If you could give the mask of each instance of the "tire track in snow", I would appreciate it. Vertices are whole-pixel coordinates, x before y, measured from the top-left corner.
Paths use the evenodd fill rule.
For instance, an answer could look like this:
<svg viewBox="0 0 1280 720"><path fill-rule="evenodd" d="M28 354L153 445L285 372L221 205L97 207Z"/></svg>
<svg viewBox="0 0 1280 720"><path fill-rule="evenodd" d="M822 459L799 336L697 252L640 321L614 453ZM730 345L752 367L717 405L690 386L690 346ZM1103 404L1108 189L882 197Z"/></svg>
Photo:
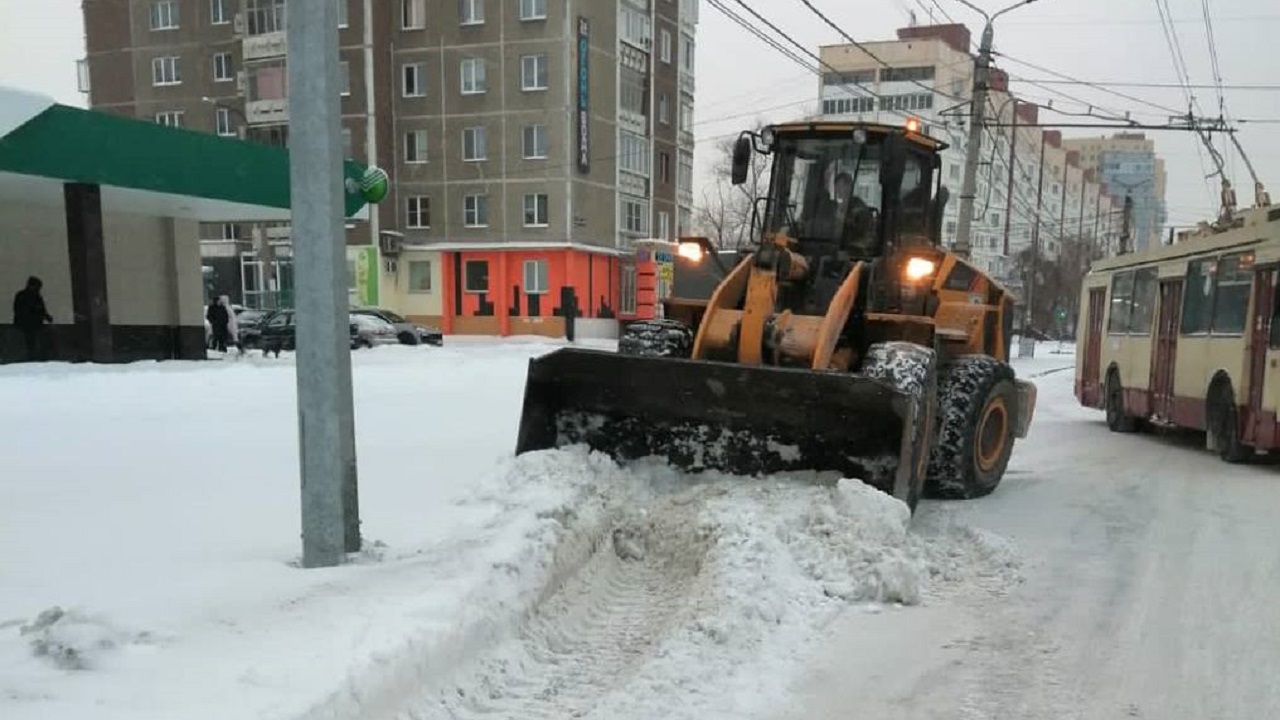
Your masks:
<svg viewBox="0 0 1280 720"><path fill-rule="evenodd" d="M537 607L521 627L517 638L500 646L460 677L458 684L441 692L430 706L415 707L407 717L420 718L564 718L585 716L612 689L624 686L636 668L652 657L655 647L684 615L696 590L711 538L698 529L699 502L681 506L666 506L662 512L624 525L597 538L591 556Z"/></svg>

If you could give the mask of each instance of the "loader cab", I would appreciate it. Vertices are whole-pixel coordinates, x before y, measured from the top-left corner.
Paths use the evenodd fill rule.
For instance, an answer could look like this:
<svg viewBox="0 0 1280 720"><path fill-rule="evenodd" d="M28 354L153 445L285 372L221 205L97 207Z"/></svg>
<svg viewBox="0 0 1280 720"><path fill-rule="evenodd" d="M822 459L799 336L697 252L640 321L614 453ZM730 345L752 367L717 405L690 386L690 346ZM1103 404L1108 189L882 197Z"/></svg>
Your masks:
<svg viewBox="0 0 1280 720"><path fill-rule="evenodd" d="M795 241L796 249L806 256L860 260L882 258L900 244L938 243L941 208L947 197L946 188L936 187L940 152L946 145L916 132L919 124L900 127L863 123L810 123L769 126L758 133L744 133L736 143L733 161L733 182L744 182L753 152L772 156L768 196L757 201L752 231L758 241L781 234Z"/></svg>

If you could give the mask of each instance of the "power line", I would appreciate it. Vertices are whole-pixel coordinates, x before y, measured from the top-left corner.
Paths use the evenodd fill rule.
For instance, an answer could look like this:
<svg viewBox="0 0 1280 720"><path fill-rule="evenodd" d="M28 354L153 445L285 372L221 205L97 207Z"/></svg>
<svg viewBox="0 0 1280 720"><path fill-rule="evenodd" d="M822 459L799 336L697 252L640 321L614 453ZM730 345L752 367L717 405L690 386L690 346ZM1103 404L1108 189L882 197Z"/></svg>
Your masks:
<svg viewBox="0 0 1280 720"><path fill-rule="evenodd" d="M1176 115L1184 114L1183 111L1171 108L1165 105L1161 105L1142 98L1127 94L1056 71L1009 55L998 51L993 51L994 54L1014 63L1025 66L1038 71L1048 73L1060 79L1069 81L1093 88L1102 92L1150 107L1163 112ZM1025 78L1010 75L1011 79L1026 81Z"/></svg>
<svg viewBox="0 0 1280 720"><path fill-rule="evenodd" d="M1018 81L1046 85L1084 86L1098 88L1134 88L1157 89L1185 89L1187 85L1179 83L1164 83L1142 82L1066 80L1049 78L1031 78L1019 77ZM1264 84L1250 85L1238 85L1222 84L1222 89L1230 91L1254 91L1271 92L1280 91L1280 85L1268 85ZM1214 89L1220 86L1216 84L1191 84L1191 89Z"/></svg>

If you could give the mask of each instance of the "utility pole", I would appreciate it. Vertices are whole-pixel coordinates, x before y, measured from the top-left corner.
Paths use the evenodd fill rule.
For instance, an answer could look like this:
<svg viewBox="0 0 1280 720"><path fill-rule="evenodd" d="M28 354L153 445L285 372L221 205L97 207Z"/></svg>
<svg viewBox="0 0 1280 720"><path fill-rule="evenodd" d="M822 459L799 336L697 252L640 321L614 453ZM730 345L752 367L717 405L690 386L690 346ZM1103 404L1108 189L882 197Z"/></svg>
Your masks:
<svg viewBox="0 0 1280 720"><path fill-rule="evenodd" d="M991 15L966 0L958 0L963 4L983 16L986 20L976 61L972 94L972 104L957 230L954 252L962 258L969 258L971 246L971 232L974 213L977 173L980 158L982 134L986 127L986 108L994 30L993 23L1000 15L1037 0L1021 0Z"/></svg>
<svg viewBox="0 0 1280 720"><path fill-rule="evenodd" d="M1131 223L1133 207L1133 200L1131 194L1126 193L1123 207L1122 228L1119 244L1118 255L1122 255L1129 252L1131 237Z"/></svg>
<svg viewBox="0 0 1280 720"><path fill-rule="evenodd" d="M1010 254L1011 219L1013 214L1013 201L1015 185L1018 109L1019 99L1012 97L1012 119L1010 127L1010 144L1009 167L1007 189L1007 201L1005 213L1004 241L1003 254L1007 260Z"/></svg>
<svg viewBox="0 0 1280 720"><path fill-rule="evenodd" d="M1026 316L1025 323L1028 328L1034 323L1033 306L1035 281L1037 276L1040 239L1041 219L1043 204L1043 197L1047 135L1041 130L1041 145L1039 159L1039 174L1037 191L1036 212L1032 233L1029 278L1025 289L1026 299Z"/></svg>
<svg viewBox="0 0 1280 720"><path fill-rule="evenodd" d="M347 553L359 549L351 362L349 344L344 218L344 184L340 116L337 2L293 3L287 25L287 61L290 119L291 209L294 238L297 294L296 373L300 449L303 567L339 566Z"/></svg>

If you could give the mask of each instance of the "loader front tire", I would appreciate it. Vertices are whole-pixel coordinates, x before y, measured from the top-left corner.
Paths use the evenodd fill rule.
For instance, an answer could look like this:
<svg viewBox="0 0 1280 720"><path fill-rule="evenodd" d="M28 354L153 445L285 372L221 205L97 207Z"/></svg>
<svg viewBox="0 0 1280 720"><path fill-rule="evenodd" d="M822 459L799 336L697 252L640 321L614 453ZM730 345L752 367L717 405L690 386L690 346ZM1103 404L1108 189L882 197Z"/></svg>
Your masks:
<svg viewBox="0 0 1280 720"><path fill-rule="evenodd" d="M897 341L873 344L869 347L862 368L862 375L886 382L915 400L914 427L907 431L915 439L912 457L913 466L912 481L901 499L905 502L913 514L924 489L929 453L932 446L937 404L937 358L934 350L914 343ZM894 495L891 478L889 488L883 488Z"/></svg>
<svg viewBox="0 0 1280 720"><path fill-rule="evenodd" d="M618 342L618 353L628 355L668 357L688 359L692 354L694 335L691 329L680 321L662 318L632 322L623 329Z"/></svg>
<svg viewBox="0 0 1280 720"><path fill-rule="evenodd" d="M971 499L985 496L993 492L1002 480L1012 452L1016 420L1017 396L1012 367L987 355L960 356L942 371L939 386L939 419L937 441L933 448L926 487L928 496L946 499Z"/></svg>

